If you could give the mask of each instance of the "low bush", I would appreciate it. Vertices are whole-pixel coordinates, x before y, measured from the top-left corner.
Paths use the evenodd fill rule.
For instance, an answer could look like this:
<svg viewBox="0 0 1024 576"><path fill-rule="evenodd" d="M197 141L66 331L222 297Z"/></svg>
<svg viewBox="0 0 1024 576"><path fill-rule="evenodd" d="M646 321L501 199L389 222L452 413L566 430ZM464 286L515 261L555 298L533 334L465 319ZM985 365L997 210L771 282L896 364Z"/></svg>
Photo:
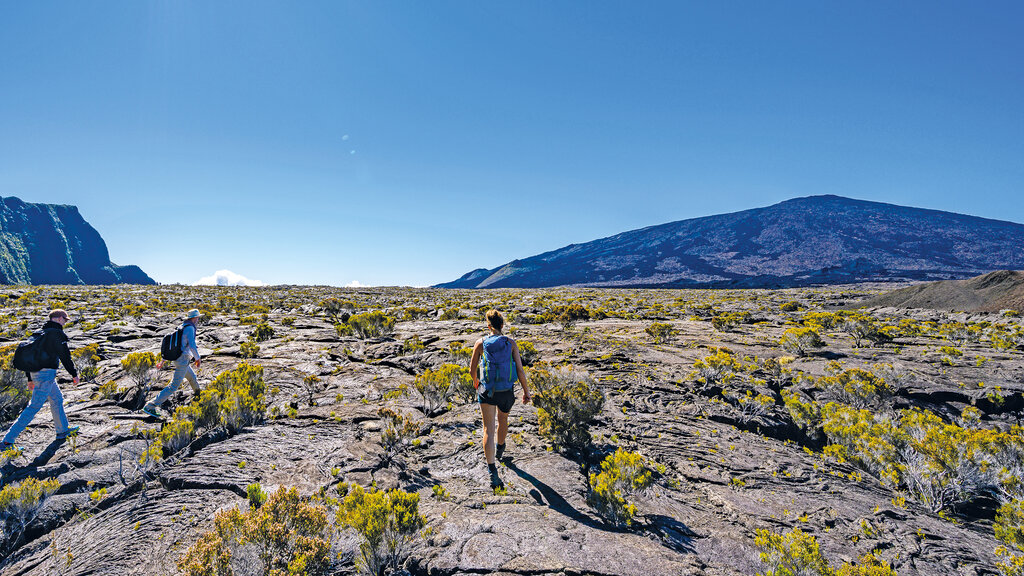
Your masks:
<svg viewBox="0 0 1024 576"><path fill-rule="evenodd" d="M539 434L552 443L554 449L561 452L581 450L591 442L590 422L602 410L605 399L604 395L590 376L583 372L563 367L555 370L533 369L530 373L530 381L536 387L537 392L533 400L538 409Z"/></svg>
<svg viewBox="0 0 1024 576"><path fill-rule="evenodd" d="M667 343L676 332L675 328L671 324L665 323L659 323L655 322L648 326L645 331L652 339L655 343L660 344Z"/></svg>
<svg viewBox="0 0 1024 576"><path fill-rule="evenodd" d="M445 364L435 370L429 369L414 379L413 388L419 393L422 400L422 409L425 415L432 416L442 407L446 406L454 394L465 401L472 401L476 396L469 370L456 364Z"/></svg>
<svg viewBox="0 0 1024 576"><path fill-rule="evenodd" d="M302 383L303 390L305 391L308 405L312 407L316 405L314 395L322 389L321 379L316 374L308 374L303 378Z"/></svg>
<svg viewBox="0 0 1024 576"><path fill-rule="evenodd" d="M261 322L256 325L251 335L251 339L256 343L263 342L272 338L275 336L275 330L266 322Z"/></svg>
<svg viewBox="0 0 1024 576"><path fill-rule="evenodd" d="M897 576L896 572L872 553L865 554L854 564L844 562L837 570L832 568L826 557L821 553L819 545L815 537L796 528L782 535L762 529L756 530L755 545L759 550L759 559L765 567L765 572L759 572L757 576Z"/></svg>
<svg viewBox="0 0 1024 576"><path fill-rule="evenodd" d="M826 558L822 555L818 542L814 537L797 528L785 534L776 533L761 529L756 530L755 545L759 550L759 557L766 570L758 576L831 576L833 573Z"/></svg>
<svg viewBox="0 0 1024 576"><path fill-rule="evenodd" d="M825 345L818 332L812 328L792 328L787 330L779 341L783 349L792 354L799 356L807 356L815 349L821 348Z"/></svg>
<svg viewBox="0 0 1024 576"><path fill-rule="evenodd" d="M419 495L396 489L387 492L374 490L366 491L359 485L341 489L347 492L336 514L338 523L353 528L361 537L357 565L362 573L374 576L396 573L402 568L408 556L411 544L421 528L426 525L426 518L419 513Z"/></svg>
<svg viewBox="0 0 1024 576"><path fill-rule="evenodd" d="M5 486L0 492L0 537L6 537L0 540L0 552L15 547L29 524L36 516L47 499L60 488L60 483L55 479L39 480L35 478L29 478L21 482Z"/></svg>
<svg viewBox="0 0 1024 576"><path fill-rule="evenodd" d="M827 375L815 380L816 387L822 390L828 398L858 408L864 408L881 405L883 401L891 395L893 391L882 377L870 371L860 368L854 368L844 369L839 362L830 362L826 368Z"/></svg>
<svg viewBox="0 0 1024 576"><path fill-rule="evenodd" d="M602 461L600 473L590 473L588 502L602 516L615 525L631 526L637 508L627 499L633 494L648 487L652 481L652 475L645 465L645 461L641 455L620 448Z"/></svg>
<svg viewBox="0 0 1024 576"><path fill-rule="evenodd" d="M347 323L351 328L356 336L362 339L369 338L377 338L392 335L394 328L395 320L389 317L383 312L378 310L352 316Z"/></svg>
<svg viewBox="0 0 1024 576"><path fill-rule="evenodd" d="M125 372L135 383L139 387L145 387L152 381L159 358L152 351L129 353L126 357L121 360L121 365Z"/></svg>
<svg viewBox="0 0 1024 576"><path fill-rule="evenodd" d="M419 427L412 419L388 407L382 407L377 411L382 420L381 439L382 445L385 450L385 459L390 460L407 448L411 441L418 433Z"/></svg>
<svg viewBox="0 0 1024 576"><path fill-rule="evenodd" d="M257 357L260 351L260 347L254 340L250 339L241 343L239 353L240 357L244 359L249 359Z"/></svg>
<svg viewBox="0 0 1024 576"><path fill-rule="evenodd" d="M742 371L742 365L727 349L719 348L714 354L706 356L695 361L694 366L695 370L692 377L705 388L716 385L721 385L727 383L733 379L737 373Z"/></svg>
<svg viewBox="0 0 1024 576"><path fill-rule="evenodd" d="M31 393L27 386L27 379L23 372L14 369L12 365L14 345L0 349L0 353L6 352L0 359L0 422L13 419L23 410L31 398Z"/></svg>
<svg viewBox="0 0 1024 576"><path fill-rule="evenodd" d="M562 308L557 315L558 322L562 324L563 328L567 330L573 327L578 321L585 321L590 319L590 314L586 307L578 303L573 303Z"/></svg>
<svg viewBox="0 0 1024 576"><path fill-rule="evenodd" d="M520 358L524 366L530 366L540 359L540 355L535 346L532 342L524 340L518 340L516 343L520 353ZM468 349L471 355L473 349Z"/></svg>
<svg viewBox="0 0 1024 576"><path fill-rule="evenodd" d="M315 501L303 501L295 488L280 487L259 506L251 506L244 511L234 507L218 512L214 518L214 529L203 534L177 563L184 576L283 576L287 574L325 575L331 564L328 512L325 506Z"/></svg>

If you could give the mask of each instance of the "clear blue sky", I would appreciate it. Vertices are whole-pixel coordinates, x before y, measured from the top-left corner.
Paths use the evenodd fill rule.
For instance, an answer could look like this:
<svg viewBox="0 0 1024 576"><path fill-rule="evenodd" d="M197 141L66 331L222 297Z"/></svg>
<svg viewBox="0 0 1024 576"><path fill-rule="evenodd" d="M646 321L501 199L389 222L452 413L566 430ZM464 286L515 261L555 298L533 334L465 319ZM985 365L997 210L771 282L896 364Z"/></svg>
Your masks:
<svg viewBox="0 0 1024 576"><path fill-rule="evenodd" d="M138 264L159 282L191 282L222 268L269 283L424 285L451 280L470 270L652 224L761 206L797 196L829 193L1024 222L1024 4L1017 2L603 2L599 1L451 2L132 1L0 3L0 194L37 202L76 204L107 241L114 262Z"/></svg>

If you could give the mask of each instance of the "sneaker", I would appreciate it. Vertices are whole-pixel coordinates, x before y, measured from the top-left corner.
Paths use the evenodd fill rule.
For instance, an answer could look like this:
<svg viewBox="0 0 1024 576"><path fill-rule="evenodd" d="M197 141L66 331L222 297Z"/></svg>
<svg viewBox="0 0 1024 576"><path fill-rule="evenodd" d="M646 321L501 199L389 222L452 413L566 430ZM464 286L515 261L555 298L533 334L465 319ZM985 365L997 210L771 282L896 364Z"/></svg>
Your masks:
<svg viewBox="0 0 1024 576"><path fill-rule="evenodd" d="M56 435L57 440L62 440L66 438L71 435L77 434L80 429L80 426L73 426L68 429L65 433Z"/></svg>
<svg viewBox="0 0 1024 576"><path fill-rule="evenodd" d="M496 444L496 460L500 460L504 457L503 456L506 446L505 444Z"/></svg>
<svg viewBox="0 0 1024 576"><path fill-rule="evenodd" d="M161 418L160 414L159 414L155 405L147 403L142 409L144 413L155 418Z"/></svg>

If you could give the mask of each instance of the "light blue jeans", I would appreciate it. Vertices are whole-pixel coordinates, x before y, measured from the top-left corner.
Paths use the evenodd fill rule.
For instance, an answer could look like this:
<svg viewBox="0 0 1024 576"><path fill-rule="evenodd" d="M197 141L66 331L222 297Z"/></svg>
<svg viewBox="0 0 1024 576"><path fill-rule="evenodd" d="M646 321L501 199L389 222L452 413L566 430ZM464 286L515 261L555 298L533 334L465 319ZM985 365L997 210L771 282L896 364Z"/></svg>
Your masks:
<svg viewBox="0 0 1024 576"><path fill-rule="evenodd" d="M172 381L168 386L163 389L151 403L155 406L159 406L169 398L180 386L183 380L187 378L195 392L199 393L199 387L196 374L190 364L191 358L191 354L186 351L175 362L175 369Z"/></svg>
<svg viewBox="0 0 1024 576"><path fill-rule="evenodd" d="M32 379L35 385L30 402L4 436L4 442L13 443L31 422L44 403L49 401L57 436L66 435L69 427L63 404L64 400L62 393L56 381L56 369L45 369L32 374Z"/></svg>

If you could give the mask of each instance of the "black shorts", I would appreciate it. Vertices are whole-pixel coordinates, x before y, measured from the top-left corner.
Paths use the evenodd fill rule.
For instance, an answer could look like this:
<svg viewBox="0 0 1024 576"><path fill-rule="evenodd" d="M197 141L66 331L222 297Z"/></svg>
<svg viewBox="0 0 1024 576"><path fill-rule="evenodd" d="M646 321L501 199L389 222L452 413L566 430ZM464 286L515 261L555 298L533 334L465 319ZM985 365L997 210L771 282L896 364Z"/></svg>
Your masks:
<svg viewBox="0 0 1024 576"><path fill-rule="evenodd" d="M481 404L489 404L494 405L502 412L509 413L516 400L514 389L504 391L492 392L489 397L486 393L478 394L478 402Z"/></svg>

